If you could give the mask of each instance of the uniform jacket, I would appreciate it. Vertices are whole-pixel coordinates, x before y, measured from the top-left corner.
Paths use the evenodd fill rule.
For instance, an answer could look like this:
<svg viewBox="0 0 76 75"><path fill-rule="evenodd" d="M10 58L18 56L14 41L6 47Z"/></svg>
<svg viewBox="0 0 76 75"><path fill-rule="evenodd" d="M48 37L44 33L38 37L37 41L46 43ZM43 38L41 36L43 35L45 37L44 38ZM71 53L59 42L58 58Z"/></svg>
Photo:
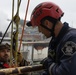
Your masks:
<svg viewBox="0 0 76 75"><path fill-rule="evenodd" d="M76 66L73 65L76 65L76 59L75 61L76 57L76 29L72 28L71 29L68 25L68 23L64 23L64 25L59 34L57 38L53 37L49 44L48 57L50 57L54 62L53 61L54 65L49 67L52 67L50 68L49 69L50 75L73 75L75 74L71 74L75 72L76 68Z"/></svg>

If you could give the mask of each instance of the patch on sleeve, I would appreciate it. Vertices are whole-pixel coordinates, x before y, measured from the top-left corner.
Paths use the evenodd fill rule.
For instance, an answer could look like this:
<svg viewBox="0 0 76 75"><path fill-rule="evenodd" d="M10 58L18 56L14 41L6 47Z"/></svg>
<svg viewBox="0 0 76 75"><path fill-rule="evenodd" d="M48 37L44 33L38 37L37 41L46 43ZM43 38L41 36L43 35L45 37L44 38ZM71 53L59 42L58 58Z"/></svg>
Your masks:
<svg viewBox="0 0 76 75"><path fill-rule="evenodd" d="M68 42L63 46L62 51L64 54L65 55L73 55L76 51L76 44L74 42L70 41Z"/></svg>

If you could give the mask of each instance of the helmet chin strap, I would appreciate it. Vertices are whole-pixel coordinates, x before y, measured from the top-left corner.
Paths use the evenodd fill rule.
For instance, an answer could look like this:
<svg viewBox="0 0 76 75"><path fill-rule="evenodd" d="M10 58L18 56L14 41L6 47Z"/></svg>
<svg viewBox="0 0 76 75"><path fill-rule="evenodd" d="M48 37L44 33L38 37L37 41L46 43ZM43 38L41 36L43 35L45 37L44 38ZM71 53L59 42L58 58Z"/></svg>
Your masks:
<svg viewBox="0 0 76 75"><path fill-rule="evenodd" d="M52 28L53 29L50 29L44 25L41 24L41 26L51 32L51 36L54 37L55 37L54 29L55 27L55 23Z"/></svg>
<svg viewBox="0 0 76 75"><path fill-rule="evenodd" d="M45 28L46 29L51 32L51 35L49 36L55 37L55 33L54 32L55 26L58 20L60 20L60 18L58 19L52 18L54 17L47 16L45 17L41 20L41 26ZM46 19L53 23L52 29L49 28L44 25L44 22Z"/></svg>
<svg viewBox="0 0 76 75"><path fill-rule="evenodd" d="M53 25L51 34L53 38L54 36L55 38L55 34L54 31L56 23L54 24Z"/></svg>

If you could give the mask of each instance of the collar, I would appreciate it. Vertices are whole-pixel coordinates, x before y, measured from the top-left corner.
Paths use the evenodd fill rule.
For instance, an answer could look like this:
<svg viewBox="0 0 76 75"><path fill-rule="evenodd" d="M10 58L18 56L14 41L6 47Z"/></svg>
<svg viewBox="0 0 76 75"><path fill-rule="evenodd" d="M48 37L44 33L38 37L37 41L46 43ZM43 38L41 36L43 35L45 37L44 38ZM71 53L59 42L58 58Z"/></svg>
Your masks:
<svg viewBox="0 0 76 75"><path fill-rule="evenodd" d="M57 40L62 38L66 33L68 31L69 27L68 23L64 22L63 25L63 26L60 32L56 38Z"/></svg>
<svg viewBox="0 0 76 75"><path fill-rule="evenodd" d="M4 68L9 68L9 64L8 63L0 62L0 66L2 66Z"/></svg>
<svg viewBox="0 0 76 75"><path fill-rule="evenodd" d="M60 41L66 33L68 31L69 27L68 23L64 22L63 25L63 26L60 32L56 38L55 37L53 38L52 39L50 43L54 43L52 45L53 48L57 48L56 47L59 43Z"/></svg>
<svg viewBox="0 0 76 75"><path fill-rule="evenodd" d="M6 68L9 68L9 64L5 63L2 65Z"/></svg>

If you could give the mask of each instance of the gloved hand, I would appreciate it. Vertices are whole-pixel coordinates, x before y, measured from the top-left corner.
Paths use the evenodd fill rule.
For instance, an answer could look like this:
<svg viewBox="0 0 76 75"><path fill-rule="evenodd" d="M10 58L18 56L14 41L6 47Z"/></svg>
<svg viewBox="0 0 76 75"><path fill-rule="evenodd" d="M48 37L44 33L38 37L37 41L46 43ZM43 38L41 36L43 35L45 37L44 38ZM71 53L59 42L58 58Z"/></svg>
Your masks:
<svg viewBox="0 0 76 75"><path fill-rule="evenodd" d="M21 52L17 52L17 62L21 62L23 60L23 56Z"/></svg>
<svg viewBox="0 0 76 75"><path fill-rule="evenodd" d="M27 66L28 64L28 63L24 58L21 52L17 52L17 58L18 66Z"/></svg>
<svg viewBox="0 0 76 75"><path fill-rule="evenodd" d="M45 71L40 74L42 75L51 75L46 71Z"/></svg>
<svg viewBox="0 0 76 75"><path fill-rule="evenodd" d="M43 59L40 63L41 64L43 64L43 66L45 69L49 69L50 65L54 62L53 61L51 58L47 57Z"/></svg>

